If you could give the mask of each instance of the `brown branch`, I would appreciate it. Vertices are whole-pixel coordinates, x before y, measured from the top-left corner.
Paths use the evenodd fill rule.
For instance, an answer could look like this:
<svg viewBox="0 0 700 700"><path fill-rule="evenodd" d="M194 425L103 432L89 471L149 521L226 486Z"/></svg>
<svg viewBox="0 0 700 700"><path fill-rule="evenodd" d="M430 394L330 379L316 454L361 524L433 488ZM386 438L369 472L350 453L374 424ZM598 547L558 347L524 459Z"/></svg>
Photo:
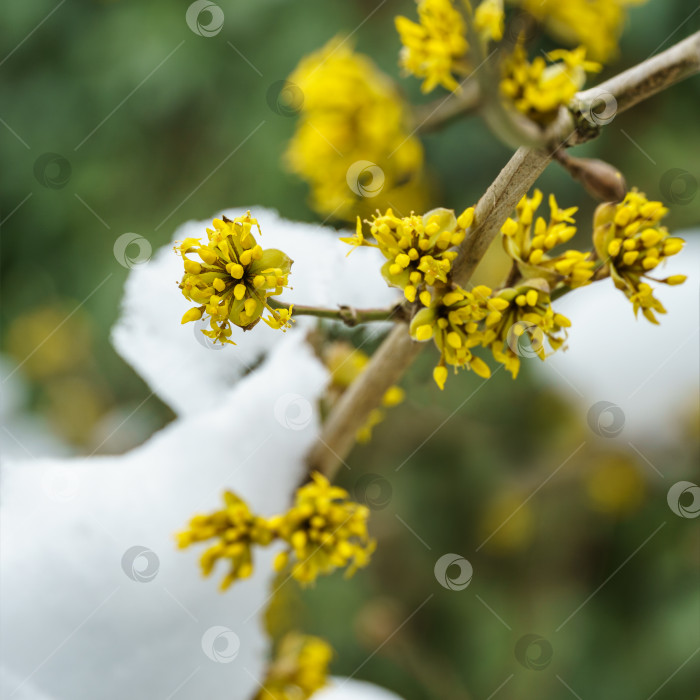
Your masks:
<svg viewBox="0 0 700 700"><path fill-rule="evenodd" d="M622 112L678 82L697 73L700 69L700 30L665 51L631 68L592 88L577 94L573 107L581 114L587 114L607 94L614 96L617 103L617 113Z"/></svg>
<svg viewBox="0 0 700 700"><path fill-rule="evenodd" d="M568 147L595 137L600 129L586 118L605 92L615 98L618 112L623 111L680 80L700 71L700 31L664 52L590 90L578 94L572 109L573 119L563 120L558 139L553 140L548 149L519 148L476 205L474 226L460 248L453 270L453 280L464 287L495 236L522 196L531 188L558 148ZM399 322L391 331L364 371L341 398L324 425L322 434L309 456L309 467L332 477L354 444L354 437L370 410L378 406L386 390L398 381L426 344L411 341L406 322Z"/></svg>
<svg viewBox="0 0 700 700"><path fill-rule="evenodd" d="M440 98L425 104L414 107L414 119L416 131L422 134L431 132L453 120L477 109L481 101L480 91L477 79L469 78L460 83L460 89L451 93L446 97Z"/></svg>

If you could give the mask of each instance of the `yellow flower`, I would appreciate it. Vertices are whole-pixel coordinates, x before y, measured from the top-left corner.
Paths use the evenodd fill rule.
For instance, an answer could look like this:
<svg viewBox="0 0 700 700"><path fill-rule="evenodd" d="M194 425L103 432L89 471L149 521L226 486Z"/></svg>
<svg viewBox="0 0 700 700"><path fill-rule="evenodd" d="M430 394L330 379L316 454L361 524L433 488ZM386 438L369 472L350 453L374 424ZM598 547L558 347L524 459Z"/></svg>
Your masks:
<svg viewBox="0 0 700 700"><path fill-rule="evenodd" d="M566 330L571 324L568 318L552 310L549 288L545 280L539 279L531 279L515 288L506 288L497 292L492 301L500 300L501 308L486 323L483 344L490 347L495 360L504 365L515 380L519 371L521 357L538 357L543 361L547 355L545 345L545 339L553 351L558 350L566 340Z"/></svg>
<svg viewBox="0 0 700 700"><path fill-rule="evenodd" d="M328 392L328 396L332 404L359 377L366 367L370 359L368 355L362 351L345 342L340 341L334 343L327 348L324 354L324 362L331 372L331 381ZM356 432L356 440L360 443L370 442L373 428L384 420L386 414L384 409L393 407L401 403L405 398L405 390L393 384L385 393L382 399L382 408L375 408L368 415L364 425Z"/></svg>
<svg viewBox="0 0 700 700"><path fill-rule="evenodd" d="M281 640L275 659L269 667L260 690L253 700L307 700L317 691L327 684L329 665L333 655L330 645L321 638L293 633L289 633Z"/></svg>
<svg viewBox="0 0 700 700"><path fill-rule="evenodd" d="M269 326L274 329L280 329L284 332L288 327L289 329L294 321L292 318L293 308L293 304L286 308L282 308L276 309L277 313L277 317L274 316L263 318L263 321Z"/></svg>
<svg viewBox="0 0 700 700"><path fill-rule="evenodd" d="M225 508L210 515L198 515L191 519L188 530L178 534L177 539L179 548L185 548L193 544L217 538L217 542L206 550L201 556L200 563L204 575L209 576L218 560L225 559L230 561L230 570L221 583L221 589L225 591L235 580L249 577L253 570L252 554L251 549L253 545L267 545L273 540L274 534L265 519L252 514L244 501L234 494L228 491L224 493Z"/></svg>
<svg viewBox="0 0 700 700"><path fill-rule="evenodd" d="M474 24L476 29L484 39L491 39L495 41L500 41L503 35L504 21L504 17L503 0L483 0L476 9L474 15Z"/></svg>
<svg viewBox="0 0 700 700"><path fill-rule="evenodd" d="M327 574L338 568L347 567L346 576L352 575L358 568L366 566L376 545L375 541L369 537L367 530L369 511L366 507L348 500L348 494L344 489L331 485L327 478L318 473L313 473L311 482L301 487L297 492L295 503L287 513L271 519L270 524L277 535L289 545L290 549L279 554L275 564L278 570L283 569L292 558L291 576L303 584L311 583L321 574Z"/></svg>
<svg viewBox="0 0 700 700"><path fill-rule="evenodd" d="M403 47L400 56L400 64L406 72L423 79L421 90L425 93L432 91L438 84L451 91L458 89L458 83L454 75L462 76L467 74L467 60L468 45L465 34L466 28L463 16L450 0L419 0L417 9L420 22L416 23L403 16L396 17L395 24ZM481 16L481 21L487 24L487 15L484 9Z"/></svg>
<svg viewBox="0 0 700 700"><path fill-rule="evenodd" d="M618 41L625 23L627 7L643 4L648 0L518 0L521 6L531 15L544 24L553 35L572 45L583 44L594 59L606 62L618 53Z"/></svg>
<svg viewBox="0 0 700 700"><path fill-rule="evenodd" d="M511 54L504 60L501 67L502 77L500 88L501 93L520 112L541 125L547 125L557 117L560 107L568 105L585 81L585 72L595 72L601 69L600 64L585 60L586 50L582 46L570 52L562 49L549 52L546 57L538 56L531 62L527 61L527 56L522 44L517 43Z"/></svg>
<svg viewBox="0 0 700 700"><path fill-rule="evenodd" d="M653 289L644 279L674 285L684 283L685 275L674 275L660 280L648 275L669 257L680 252L684 244L683 239L670 236L668 230L659 224L668 211L661 202L648 200L645 195L635 189L629 192L621 203L605 203L597 208L594 218L594 243L597 254L609 271L615 285L632 301L635 315L641 309L644 316L653 323L658 323L655 313L666 313L664 307L653 295Z"/></svg>
<svg viewBox="0 0 700 700"><path fill-rule="evenodd" d="M552 290L559 284L574 288L588 284L593 274L594 261L590 253L585 253L575 250L569 250L557 256L551 256L550 251L561 244L568 242L577 232L574 217L578 207L560 209L553 194L549 196L550 218L548 223L542 216L535 219L535 213L543 200L541 190L535 190L532 197L523 196L517 206L515 219L508 218L501 229L504 248L510 257L517 263L520 274L525 278L544 278Z"/></svg>
<svg viewBox="0 0 700 700"><path fill-rule="evenodd" d="M248 331L258 323L265 308L271 313L272 321L268 325L285 328L290 322L291 310L283 312L274 309L266 302L269 297L280 294L287 285L292 260L281 251L274 249L265 250L257 243L252 231L254 225L260 233L259 222L248 213L233 220L226 218L213 220L213 229L207 229L208 242L203 244L195 238L188 238L175 248L183 258L185 272L180 285L184 297L201 305L190 310L182 317L182 323L197 321L207 314L210 319L210 330L202 332L216 342L231 343L231 323ZM198 255L200 261L189 258L192 254Z"/></svg>
<svg viewBox="0 0 700 700"><path fill-rule="evenodd" d="M412 303L418 298L425 307L431 303L432 295L428 288L438 283L447 283L447 276L457 255L455 248L465 239L466 230L473 223L474 211L471 207L456 218L454 211L440 208L432 210L422 216L414 215L402 218L395 216L391 208L384 214L374 215L371 221L367 221L374 242L365 239L359 217L355 237L340 239L353 246L369 246L378 248L387 260L382 269L382 274L389 285L403 289L405 298Z"/></svg>
<svg viewBox="0 0 700 700"><path fill-rule="evenodd" d="M348 567L346 575L350 576L359 568L367 565L376 545L367 532L368 508L348 500L348 494L344 489L331 485L327 478L318 473L313 473L311 481L297 490L294 504L287 513L266 518L253 514L246 503L238 496L228 491L224 493L225 508L208 515L198 515L190 520L189 529L177 535L178 546L182 548L212 539L218 540L203 553L199 563L205 576L209 576L218 560L227 559L230 563L230 570L221 583L221 589L225 590L236 580L249 577L253 571L252 546L266 546L279 539L289 546L289 550L279 553L274 565L280 571L293 556L291 576L304 584L313 582L318 575L330 573L337 568Z"/></svg>
<svg viewBox="0 0 700 700"><path fill-rule="evenodd" d="M586 490L593 506L598 510L616 516L624 516L637 510L644 500L646 490L644 477L639 467L631 457L622 453L613 453L592 460L590 467L584 475Z"/></svg>
<svg viewBox="0 0 700 700"><path fill-rule="evenodd" d="M307 182L311 189L311 205L320 215L342 219L352 219L358 211L369 212L379 204L391 201L400 206L405 201L421 202L425 198L421 177L423 150L419 139L411 135L410 114L391 79L380 71L368 57L355 53L348 41L336 38L302 60L289 79L304 95L296 131L284 156L288 169Z"/></svg>
<svg viewBox="0 0 700 700"><path fill-rule="evenodd" d="M480 285L469 292L457 287L435 300L430 307L422 309L414 316L410 328L411 336L417 340L423 342L433 339L441 354L440 361L434 373L434 378L439 387L443 390L447 375L445 364L453 365L455 372L459 368L468 368L485 378L490 377L490 370L482 359L472 354L471 349L484 343L484 326L481 322L488 318L492 312L498 314L500 309L509 306L506 302L490 298L492 293L490 288Z"/></svg>

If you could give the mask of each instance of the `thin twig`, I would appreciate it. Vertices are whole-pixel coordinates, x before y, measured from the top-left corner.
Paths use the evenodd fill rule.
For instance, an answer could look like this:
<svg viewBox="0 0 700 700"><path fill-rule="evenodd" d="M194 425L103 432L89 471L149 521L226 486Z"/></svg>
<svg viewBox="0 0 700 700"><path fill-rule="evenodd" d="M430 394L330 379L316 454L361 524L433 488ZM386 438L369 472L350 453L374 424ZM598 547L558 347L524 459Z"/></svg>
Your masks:
<svg viewBox="0 0 700 700"><path fill-rule="evenodd" d="M345 305L341 305L337 309L293 304L287 304L275 299L268 299L268 304L275 309L288 309L293 306L293 317L302 316L310 316L340 321L351 328L362 323L379 321L396 320L406 317L406 312L402 306L398 304L391 307L381 308L358 309Z"/></svg>

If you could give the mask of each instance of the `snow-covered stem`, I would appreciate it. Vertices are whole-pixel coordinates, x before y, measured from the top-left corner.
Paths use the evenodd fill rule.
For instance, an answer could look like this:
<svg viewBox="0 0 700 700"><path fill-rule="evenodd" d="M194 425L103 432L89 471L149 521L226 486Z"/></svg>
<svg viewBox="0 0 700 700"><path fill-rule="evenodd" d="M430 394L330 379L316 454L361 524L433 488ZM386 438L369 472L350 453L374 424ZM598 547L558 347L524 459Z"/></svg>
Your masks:
<svg viewBox="0 0 700 700"><path fill-rule="evenodd" d="M573 102L572 119L562 125L559 137L546 148L520 147L477 203L475 214L475 223L461 246L453 268L452 280L463 286L467 284L493 239L522 196L533 186L558 149L572 146L595 137L599 130L583 117L593 109L603 93L615 97L618 113L623 111L669 87L673 84L700 71L700 31L669 49L606 81L598 86L578 94ZM340 399L326 421L321 436L309 455L309 467L332 477L353 446L355 433L362 426L369 411L378 406L387 388L397 383L425 345L411 340L406 322L398 322L384 341L365 370Z"/></svg>

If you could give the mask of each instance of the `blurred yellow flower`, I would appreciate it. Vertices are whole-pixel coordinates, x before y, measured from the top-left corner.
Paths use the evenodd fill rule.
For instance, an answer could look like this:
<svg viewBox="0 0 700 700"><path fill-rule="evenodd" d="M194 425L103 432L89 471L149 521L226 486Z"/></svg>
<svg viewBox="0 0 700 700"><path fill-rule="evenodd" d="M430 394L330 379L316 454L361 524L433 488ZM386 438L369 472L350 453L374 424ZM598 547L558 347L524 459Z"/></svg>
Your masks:
<svg viewBox="0 0 700 700"><path fill-rule="evenodd" d="M420 206L424 199L421 171L423 164L423 149L419 140L411 134L410 115L392 80L380 71L368 57L355 53L347 40L335 38L319 50L304 58L288 78L303 94L297 128L284 156L288 168L309 184L311 191L311 205L320 215L351 220L358 211L368 212L391 201L397 207L414 200L413 206Z"/></svg>
<svg viewBox="0 0 700 700"><path fill-rule="evenodd" d="M345 576L351 576L357 569L367 565L377 543L367 533L368 508L348 500L348 493L342 488L331 485L327 478L318 473L312 473L312 480L297 491L295 503L286 514L270 518L270 524L277 536L289 545L290 549L279 554L275 562L276 569L281 570L291 561L291 576L303 584L313 583L320 574L327 574L338 568L347 568Z"/></svg>
<svg viewBox="0 0 700 700"><path fill-rule="evenodd" d="M326 641L318 637L289 633L281 641L274 661L270 664L260 690L253 700L307 700L318 690L327 684L329 665L333 655L332 649Z"/></svg>
<svg viewBox="0 0 700 700"><path fill-rule="evenodd" d="M635 316L641 308L644 316L653 323L658 323L655 313L666 313L665 307L653 296L653 288L644 279L672 285L682 284L687 278L683 275L674 275L661 279L650 277L650 273L668 258L680 252L684 244L683 238L671 237L666 228L658 224L669 211L661 202L648 200L645 195L635 189L629 192L621 203L604 203L597 208L594 218L594 244L598 256L609 270L614 283L632 301Z"/></svg>
<svg viewBox="0 0 700 700"><path fill-rule="evenodd" d="M230 570L221 583L221 589L226 590L236 580L247 578L253 573L253 548L281 540L290 547L275 559L275 567L281 571L292 558L291 576L304 584L312 583L320 574L327 574L338 568L347 567L346 576L352 575L358 568L366 566L377 543L367 533L368 508L348 500L348 494L344 489L331 485L327 478L318 473L313 473L309 482L297 490L295 501L288 512L268 518L255 515L241 498L229 491L224 492L224 508L209 515L198 515L192 518L187 529L177 535L178 546L182 548L213 539L218 540L201 555L200 563L204 576L210 575L219 559L229 560Z"/></svg>
<svg viewBox="0 0 700 700"><path fill-rule="evenodd" d="M586 73L600 71L601 65L585 60L586 50L583 46L571 51L560 49L549 52L546 57L538 56L529 63L524 47L519 42L502 63L502 79L500 85L501 94L520 112L532 120L542 125L547 125L557 117L560 107L568 105L575 95L585 82Z"/></svg>
<svg viewBox="0 0 700 700"><path fill-rule="evenodd" d="M535 515L531 506L527 502L527 494L511 490L497 495L487 503L480 524L481 537L488 538L486 546L489 550L507 553L523 549L532 541L535 529Z"/></svg>
<svg viewBox="0 0 700 700"><path fill-rule="evenodd" d="M635 461L627 455L621 454L613 454L597 459L585 476L585 485L588 496L592 504L596 509L611 515L625 515L638 509L644 500L646 488L644 477Z"/></svg>
<svg viewBox="0 0 700 700"><path fill-rule="evenodd" d="M451 0L419 0L417 9L420 22L416 23L403 16L396 17L395 24L403 47L400 56L400 63L406 72L423 79L421 90L425 93L432 91L438 84L451 91L458 89L458 82L454 75L463 76L467 74L467 57L468 47L465 21L461 11L454 6Z"/></svg>
<svg viewBox="0 0 700 700"><path fill-rule="evenodd" d="M518 0L521 6L531 15L544 24L547 29L556 37L572 45L582 44L587 49L590 56L596 60L607 62L618 54L618 42L627 18L627 8L643 4L648 0Z"/></svg>
<svg viewBox="0 0 700 700"><path fill-rule="evenodd" d="M367 354L348 343L341 341L330 344L324 353L324 362L331 373L331 381L328 392L331 403L338 399L341 394L355 381L364 370L370 358ZM403 402L405 398L405 391L400 387L395 385L388 388L382 399L382 407L373 409L368 415L364 425L357 431L356 440L360 443L366 443L371 440L373 428L384 420L386 414L384 409L393 407Z"/></svg>
<svg viewBox="0 0 700 700"><path fill-rule="evenodd" d="M7 345L10 353L17 361L22 363L22 372L34 379L44 379L51 376L74 370L82 370L88 364L92 346L92 334L87 318L70 310L71 305L66 304L65 308L61 305L49 305L33 309L17 317L10 325L7 335Z"/></svg>
<svg viewBox="0 0 700 700"><path fill-rule="evenodd" d="M218 541L204 552L199 560L204 575L209 576L219 559L227 559L231 568L220 584L221 590L226 590L236 580L248 578L253 571L252 546L257 545L267 545L273 540L274 534L266 520L251 513L246 503L231 491L225 491L224 496L225 508L208 515L198 515L192 518L189 524L189 529L178 534L177 539L179 548L185 548L193 544L216 538Z"/></svg>

